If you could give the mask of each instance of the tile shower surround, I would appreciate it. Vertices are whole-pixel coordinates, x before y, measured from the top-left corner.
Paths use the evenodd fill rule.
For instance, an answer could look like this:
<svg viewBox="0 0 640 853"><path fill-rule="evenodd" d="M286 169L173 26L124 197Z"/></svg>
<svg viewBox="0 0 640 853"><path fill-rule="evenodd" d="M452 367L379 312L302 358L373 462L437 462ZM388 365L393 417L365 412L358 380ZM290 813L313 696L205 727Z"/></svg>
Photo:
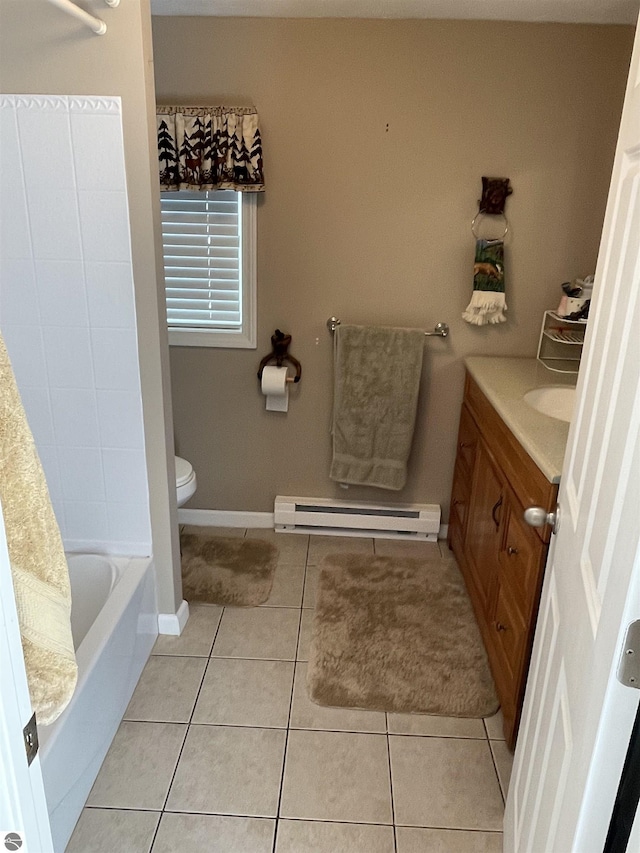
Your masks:
<svg viewBox="0 0 640 853"><path fill-rule="evenodd" d="M498 853L502 848L502 813L512 760L502 737L500 715L484 721L318 707L307 698L306 673L319 562L330 552L353 551L365 554L441 556L438 544L278 534L267 530L211 530L214 534L268 538L281 551L269 602L255 609L194 605L182 637L159 637L70 842L67 853L110 853L128 838L127 853L168 853L182 848L197 853L416 853L435 849L444 853Z"/></svg>
<svg viewBox="0 0 640 853"><path fill-rule="evenodd" d="M132 272L120 99L112 97L0 95L0 324L44 470L66 549L141 555L149 554L151 541Z"/></svg>

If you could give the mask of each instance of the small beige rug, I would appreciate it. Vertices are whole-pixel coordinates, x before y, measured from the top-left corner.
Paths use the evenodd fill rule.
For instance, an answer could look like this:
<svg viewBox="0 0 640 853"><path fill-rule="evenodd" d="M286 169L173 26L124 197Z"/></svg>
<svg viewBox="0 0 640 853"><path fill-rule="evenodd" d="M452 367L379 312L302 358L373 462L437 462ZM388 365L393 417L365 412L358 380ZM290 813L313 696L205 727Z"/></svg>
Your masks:
<svg viewBox="0 0 640 853"><path fill-rule="evenodd" d="M198 528L188 527L181 534L183 596L189 602L201 602L214 604L240 606L254 606L264 603L270 595L279 551L276 546L264 540L214 536L203 532L193 532Z"/></svg>
<svg viewBox="0 0 640 853"><path fill-rule="evenodd" d="M459 717L481 717L493 714L499 706L484 647L460 571L454 560L424 560L339 554L326 558L319 576L307 681L310 696L318 705Z"/></svg>

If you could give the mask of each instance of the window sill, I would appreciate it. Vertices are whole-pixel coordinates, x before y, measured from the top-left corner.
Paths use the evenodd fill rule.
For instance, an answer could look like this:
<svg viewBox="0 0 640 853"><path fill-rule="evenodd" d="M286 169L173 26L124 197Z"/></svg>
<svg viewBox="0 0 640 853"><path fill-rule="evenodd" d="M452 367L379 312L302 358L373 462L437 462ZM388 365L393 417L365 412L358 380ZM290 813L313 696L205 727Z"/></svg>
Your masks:
<svg viewBox="0 0 640 853"><path fill-rule="evenodd" d="M231 332L199 330L185 330L169 329L168 336L170 346L212 347L217 348L233 348L256 349L257 345L255 331L248 333L235 331Z"/></svg>

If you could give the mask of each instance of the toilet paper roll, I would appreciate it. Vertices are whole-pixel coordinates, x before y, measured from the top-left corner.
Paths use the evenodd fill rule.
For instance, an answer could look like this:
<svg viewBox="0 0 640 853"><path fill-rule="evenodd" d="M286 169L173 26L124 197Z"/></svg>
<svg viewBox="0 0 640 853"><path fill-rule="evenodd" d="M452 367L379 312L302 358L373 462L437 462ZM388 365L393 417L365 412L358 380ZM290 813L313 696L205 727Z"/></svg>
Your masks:
<svg viewBox="0 0 640 853"><path fill-rule="evenodd" d="M288 383L286 382L287 372L287 367L267 366L263 370L261 384L262 393L266 396L266 409L269 411L279 411L284 412L288 411L288 398L289 394Z"/></svg>

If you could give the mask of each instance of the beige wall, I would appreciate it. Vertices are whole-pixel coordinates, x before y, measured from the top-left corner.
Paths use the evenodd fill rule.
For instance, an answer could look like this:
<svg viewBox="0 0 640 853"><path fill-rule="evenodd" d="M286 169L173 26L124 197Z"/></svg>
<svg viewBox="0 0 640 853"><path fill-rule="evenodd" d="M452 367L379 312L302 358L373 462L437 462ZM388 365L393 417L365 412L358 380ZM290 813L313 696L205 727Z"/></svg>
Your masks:
<svg viewBox="0 0 640 853"><path fill-rule="evenodd" d="M154 18L154 47L158 101L167 103L255 103L261 116L267 186L258 211L259 342L257 352L171 347L171 367L177 447L195 466L200 486L191 507L271 511L275 494L344 497L346 493L329 480L332 349L325 322L333 313L346 322L432 327L439 320L451 324L451 338L426 342L424 378L408 483L402 493L350 488L352 499L439 502L447 516L463 377L462 359L469 354L534 356L543 310L557 306L561 282L594 270L633 35L632 27L428 21L209 19ZM478 204L481 175L510 176L514 192L507 205L510 227L506 264L509 321L500 327L471 328L459 317L470 297L474 246L469 226ZM255 372L276 326L293 335L292 352L303 364L303 382L292 392L288 415L266 412Z"/></svg>
<svg viewBox="0 0 640 853"><path fill-rule="evenodd" d="M182 599L171 441L168 455L165 434L172 438L168 354L163 302L157 282L162 259L157 250L158 184L149 151L155 146L154 91L151 49L149 0L128 0L116 9L100 8L99 13L108 24L108 34L99 37L44 0L0 0L0 82L3 93L115 95L122 97L124 139L135 288L143 406L154 558L157 570L159 611L173 614Z"/></svg>

